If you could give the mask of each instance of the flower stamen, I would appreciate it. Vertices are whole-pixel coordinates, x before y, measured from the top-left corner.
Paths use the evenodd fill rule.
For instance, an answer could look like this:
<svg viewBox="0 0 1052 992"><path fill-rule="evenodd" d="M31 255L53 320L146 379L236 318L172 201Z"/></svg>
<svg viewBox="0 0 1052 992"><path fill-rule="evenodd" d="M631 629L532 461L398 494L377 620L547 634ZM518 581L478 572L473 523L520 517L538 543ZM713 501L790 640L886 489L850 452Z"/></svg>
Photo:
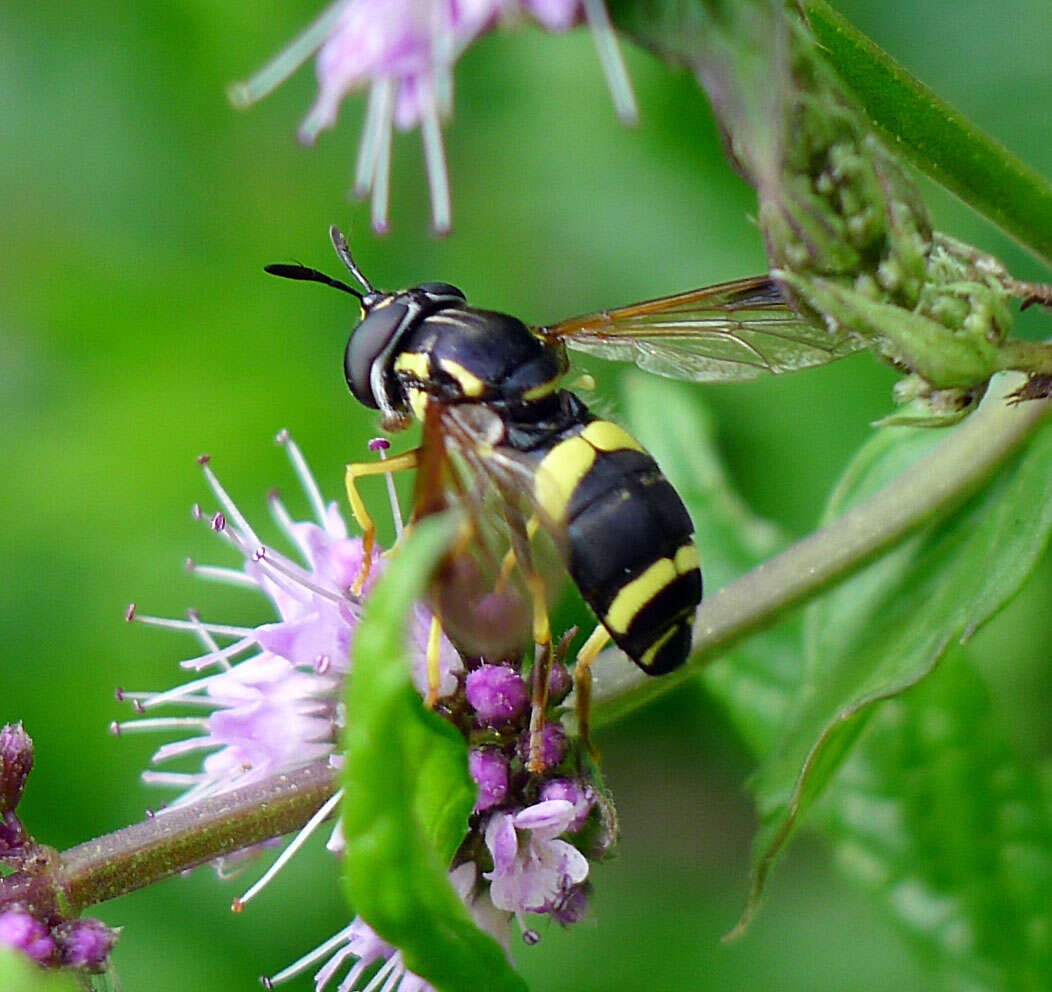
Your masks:
<svg viewBox="0 0 1052 992"><path fill-rule="evenodd" d="M379 89L377 131L375 157L372 167L371 187L372 193L371 210L373 230L380 235L389 231L388 215L392 127L394 116L394 81L388 76L374 83L374 88Z"/></svg>
<svg viewBox="0 0 1052 992"><path fill-rule="evenodd" d="M216 664L225 670L229 670L231 666L229 661L224 655L221 648L204 625L200 623L200 618L196 610L189 610L188 617L195 625L195 632L209 653L205 660L196 666L197 671L211 664Z"/></svg>
<svg viewBox="0 0 1052 992"><path fill-rule="evenodd" d="M404 530L404 526L402 514L392 473L387 473L385 477L388 496L397 538L401 540ZM386 461L386 452L390 447L390 442L384 437L375 437L368 442L369 450L377 453L381 461Z"/></svg>
<svg viewBox="0 0 1052 992"><path fill-rule="evenodd" d="M318 828L337 808L343 796L343 789L340 789L324 803L284 849L267 871L241 896L233 901L232 911L239 914L248 902L261 892L299 850Z"/></svg>
<svg viewBox="0 0 1052 992"><path fill-rule="evenodd" d="M598 56L608 85L618 118L623 124L634 125L638 123L638 109L629 77L604 0L583 0L585 17L592 34Z"/></svg>
<svg viewBox="0 0 1052 992"><path fill-rule="evenodd" d="M206 455L201 455L198 460L209 486L225 511L227 518L233 520L236 527L252 544L257 545L262 543L230 497L222 486L209 465L210 457ZM216 522L216 529L225 530L225 522Z"/></svg>
<svg viewBox="0 0 1052 992"><path fill-rule="evenodd" d="M202 624L199 619L191 620L180 620L139 614L132 603L125 615L127 621L145 625L177 630L187 630L195 632L202 630L222 636L241 637L251 636L254 631L250 628L229 625L207 624Z"/></svg>
<svg viewBox="0 0 1052 992"><path fill-rule="evenodd" d="M122 722L115 721L110 724L110 731L115 736L122 736L127 733L152 732L160 730L207 729L207 720L202 718L180 717L170 717L166 718L158 718L140 719Z"/></svg>
<svg viewBox="0 0 1052 992"><path fill-rule="evenodd" d="M358 605L361 601L349 592L343 593L320 585L312 580L308 572L290 560L266 547L260 546L251 556L254 563L260 565L264 571L272 571L291 580L295 585L307 590L337 605Z"/></svg>
<svg viewBox="0 0 1052 992"><path fill-rule="evenodd" d="M198 564L193 558L186 558L185 565L187 571L202 578L227 584L242 587L255 588L255 584L250 577L243 572L228 567L205 565Z"/></svg>
<svg viewBox="0 0 1052 992"><path fill-rule="evenodd" d="M261 979L264 988L272 989L301 974L317 962L325 958L337 948L347 937L351 931L353 923L331 937L320 945L283 969L275 975ZM343 958L352 952L343 953Z"/></svg>
<svg viewBox="0 0 1052 992"><path fill-rule="evenodd" d="M451 201L447 168L440 122L440 111L435 92L435 82L421 84L421 129L432 208L432 224L435 235L445 235L451 230Z"/></svg>
<svg viewBox="0 0 1052 992"><path fill-rule="evenodd" d="M231 84L227 91L228 98L235 107L243 108L252 105L268 95L295 72L305 62L310 58L334 29L348 0L336 0L285 47L248 79Z"/></svg>
<svg viewBox="0 0 1052 992"><path fill-rule="evenodd" d="M276 442L284 448L290 460L292 466L314 513L318 525L324 527L326 523L326 508L316 481L309 469L300 449L287 430L283 429L276 435Z"/></svg>

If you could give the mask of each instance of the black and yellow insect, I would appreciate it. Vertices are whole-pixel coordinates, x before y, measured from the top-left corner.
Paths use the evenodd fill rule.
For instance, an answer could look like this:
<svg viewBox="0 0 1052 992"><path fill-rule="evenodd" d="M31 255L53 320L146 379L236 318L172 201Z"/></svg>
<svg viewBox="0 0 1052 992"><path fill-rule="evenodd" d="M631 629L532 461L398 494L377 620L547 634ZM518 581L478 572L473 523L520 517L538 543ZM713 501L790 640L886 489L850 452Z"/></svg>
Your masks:
<svg viewBox="0 0 1052 992"><path fill-rule="evenodd" d="M355 485L361 476L419 468L414 513L417 517L446 505L446 464L455 456L502 494L513 538L511 554L522 571L534 605L535 671L543 672L551 641L542 587L529 560L528 526L514 504L523 501L533 524L555 537L567 570L600 622L578 657L581 672L610 638L646 673L659 676L683 664L689 655L694 616L702 595L702 579L690 515L652 457L620 425L595 417L575 394L561 385L569 369L566 345L606 357L632 360L649 371L697 380L742 379L826 362L855 348L847 338L837 340L802 321L787 306L776 285L766 277L742 280L534 328L510 315L470 307L460 289L433 281L396 293L377 292L360 273L340 232L330 229L335 249L364 292L301 265L268 265L270 274L332 285L360 299L363 317L351 334L345 354L345 375L352 394L364 405L380 411L386 430L403 428L415 418L424 425L421 447L386 460L348 466L347 484L351 504L370 544L374 528ZM544 707L547 675L534 683L535 711Z"/></svg>

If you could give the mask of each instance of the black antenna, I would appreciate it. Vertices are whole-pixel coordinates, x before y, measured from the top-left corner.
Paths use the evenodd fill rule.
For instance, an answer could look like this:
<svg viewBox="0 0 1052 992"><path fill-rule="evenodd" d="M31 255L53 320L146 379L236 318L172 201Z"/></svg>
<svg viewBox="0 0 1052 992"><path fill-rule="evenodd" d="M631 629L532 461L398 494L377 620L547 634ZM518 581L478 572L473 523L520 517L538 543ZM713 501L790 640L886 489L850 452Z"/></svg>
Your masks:
<svg viewBox="0 0 1052 992"><path fill-rule="evenodd" d="M347 242L344 236L334 224L329 231L331 240L338 256L352 274L366 290L370 294L375 294L376 290L360 271L354 260Z"/></svg>
<svg viewBox="0 0 1052 992"><path fill-rule="evenodd" d="M360 301L364 300L362 294L347 284L332 278L317 270L297 264L283 264L279 263L265 266L264 271L269 274L290 279L317 282L333 287L356 297Z"/></svg>

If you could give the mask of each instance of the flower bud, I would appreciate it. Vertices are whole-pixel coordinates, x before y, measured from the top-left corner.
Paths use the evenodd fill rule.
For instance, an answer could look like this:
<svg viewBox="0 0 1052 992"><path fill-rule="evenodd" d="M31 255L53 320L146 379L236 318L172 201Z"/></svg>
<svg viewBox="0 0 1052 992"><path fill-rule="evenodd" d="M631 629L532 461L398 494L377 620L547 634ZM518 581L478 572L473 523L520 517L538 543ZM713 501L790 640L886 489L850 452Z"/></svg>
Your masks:
<svg viewBox="0 0 1052 992"><path fill-rule="evenodd" d="M510 668L500 665L483 665L467 675L466 694L468 701L474 708L480 721L487 724L505 723L518 717L524 712L528 701L528 690L522 677Z"/></svg>
<svg viewBox="0 0 1052 992"><path fill-rule="evenodd" d="M573 688L573 680L567 667L563 664L557 662L552 665L549 677L549 694L548 699L549 705L556 705L562 702Z"/></svg>
<svg viewBox="0 0 1052 992"><path fill-rule="evenodd" d="M574 818L567 829L569 833L575 833L581 829L586 821L594 804L594 793L592 789L570 779L561 778L548 781L542 786L540 797L542 801L553 800L566 800L574 806L575 813Z"/></svg>
<svg viewBox="0 0 1052 992"><path fill-rule="evenodd" d="M85 918L69 922L57 929L55 935L59 941L61 963L65 966L92 971L102 970L118 937L118 932L108 927L101 920Z"/></svg>
<svg viewBox="0 0 1052 992"><path fill-rule="evenodd" d="M507 759L498 751L491 749L472 749L469 753L469 770L472 777L478 785L479 793L474 812L480 812L502 803L507 796L509 783L509 769Z"/></svg>
<svg viewBox="0 0 1052 992"><path fill-rule="evenodd" d="M16 809L23 793L26 781L33 765L33 746L31 738L24 730L21 723L5 725L0 731L0 812L12 811Z"/></svg>
<svg viewBox="0 0 1052 992"><path fill-rule="evenodd" d="M55 943L46 926L24 910L12 909L0 914L0 943L21 951L39 964L49 964L53 962L56 950Z"/></svg>
<svg viewBox="0 0 1052 992"><path fill-rule="evenodd" d="M558 724L549 722L544 727L542 731L542 745L540 759L545 768L553 768L560 763L565 755L565 733ZM519 738L519 751L521 759L525 763L530 760L530 732L526 731Z"/></svg>
<svg viewBox="0 0 1052 992"><path fill-rule="evenodd" d="M551 911L551 916L564 927L580 922L587 915L588 907L588 901L585 884L573 886L564 897Z"/></svg>

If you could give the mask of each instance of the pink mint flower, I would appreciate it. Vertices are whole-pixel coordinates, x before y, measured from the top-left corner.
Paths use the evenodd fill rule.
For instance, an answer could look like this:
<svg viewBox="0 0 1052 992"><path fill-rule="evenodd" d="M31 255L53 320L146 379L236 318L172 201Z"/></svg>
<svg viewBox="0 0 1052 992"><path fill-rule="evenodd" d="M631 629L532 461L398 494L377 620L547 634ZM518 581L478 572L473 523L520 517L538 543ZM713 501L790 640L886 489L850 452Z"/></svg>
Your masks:
<svg viewBox="0 0 1052 992"><path fill-rule="evenodd" d="M562 905L573 889L585 881L589 872L588 860L572 844L558 838L570 828L578 815L574 803L561 799L550 799L513 813L495 812L486 826L485 841L493 859L494 869L483 876L491 881L490 898L496 908L521 916L528 912L551 912Z"/></svg>
<svg viewBox="0 0 1052 992"><path fill-rule="evenodd" d="M362 539L350 536L336 502L326 503L299 449L284 431L276 439L285 447L315 519L296 522L276 494L269 499L272 514L287 543L296 549L300 562L264 544L202 457L200 463L221 509L208 517L195 507L195 517L205 520L242 558L241 569L188 564L196 575L261 592L271 602L278 619L254 628L205 623L193 612L185 622L138 615L132 606L127 619L195 634L204 651L181 662L182 667L203 675L164 692L118 692L119 698L133 702L138 718L110 726L114 733L166 732L182 738L160 746L152 758L154 766L204 756L196 771L145 771L143 781L182 790L169 809L323 760L339 768L342 683L350 666L350 654L363 603L385 567L377 551L361 599L351 592L363 560ZM268 885L314 833L335 815L344 792L339 789L284 848L264 874L232 903L238 912ZM407 634L413 666L413 681L421 695L428 693L427 653L432 613L419 603L413 609ZM445 636L440 643L438 699L457 691L463 661ZM223 878L235 873L266 844L231 854L215 866ZM335 854L343 849L341 823L337 817L327 845ZM155 717L150 712L163 707L180 707L183 715ZM399 533L401 522L392 492L392 507Z"/></svg>
<svg viewBox="0 0 1052 992"><path fill-rule="evenodd" d="M562 778L547 781L541 788L540 799L545 800L565 800L574 805L574 817L568 829L570 833L575 833L583 828L595 803L595 790L590 784Z"/></svg>
<svg viewBox="0 0 1052 992"><path fill-rule="evenodd" d="M228 93L235 106L249 106L268 94L317 51L318 98L299 129L300 140L311 144L322 130L334 126L342 99L354 90L368 88L369 99L355 174L354 191L358 197L372 196L373 228L382 233L388 229L388 197L392 129L421 128L431 197L433 227L437 233L447 233L451 224L451 199L440 124L452 113L452 69L457 58L482 33L519 15L529 15L549 31L566 31L582 18L588 22L621 119L633 123L637 115L633 94L603 0L338 0L323 11L314 22L250 79L233 85Z"/></svg>
<svg viewBox="0 0 1052 992"><path fill-rule="evenodd" d="M359 916L352 923L315 949L273 977L263 980L264 988L272 989L307 971L322 960L326 962L314 975L314 992L323 992L348 964L350 965L336 992L354 992L360 990L391 992L434 992L434 987L406 968L400 951L386 942ZM449 879L460 898L466 903L477 925L508 948L510 914L497 910L484 892L476 892L477 869L473 863L466 863L450 872Z"/></svg>
<svg viewBox="0 0 1052 992"><path fill-rule="evenodd" d="M254 628L204 623L194 612L186 622L138 616L131 607L127 618L196 634L205 651L180 663L184 669L208 673L168 691L121 693L121 698L133 701L140 718L113 725L114 732L166 731L184 735L181 739L161 746L152 757L155 766L204 754L198 771L146 771L144 781L185 790L173 806L254 782L335 755L339 734L340 697L363 604L350 590L362 564L362 541L349 535L336 503L325 504L298 447L283 432L278 439L285 446L317 519L295 522L277 496L271 496L271 509L278 525L305 565L263 544L203 459L203 471L222 509L209 518L211 527L243 557L242 570L190 564L195 574L260 591L271 601L279 619ZM414 660L413 680L422 694L427 690L426 649L432 615L420 604L414 608L409 636ZM462 663L453 645L443 639L440 652L439 698L456 690ZM175 717L150 717L149 712L172 705L192 713ZM377 553L364 594L368 594L384 566Z"/></svg>

